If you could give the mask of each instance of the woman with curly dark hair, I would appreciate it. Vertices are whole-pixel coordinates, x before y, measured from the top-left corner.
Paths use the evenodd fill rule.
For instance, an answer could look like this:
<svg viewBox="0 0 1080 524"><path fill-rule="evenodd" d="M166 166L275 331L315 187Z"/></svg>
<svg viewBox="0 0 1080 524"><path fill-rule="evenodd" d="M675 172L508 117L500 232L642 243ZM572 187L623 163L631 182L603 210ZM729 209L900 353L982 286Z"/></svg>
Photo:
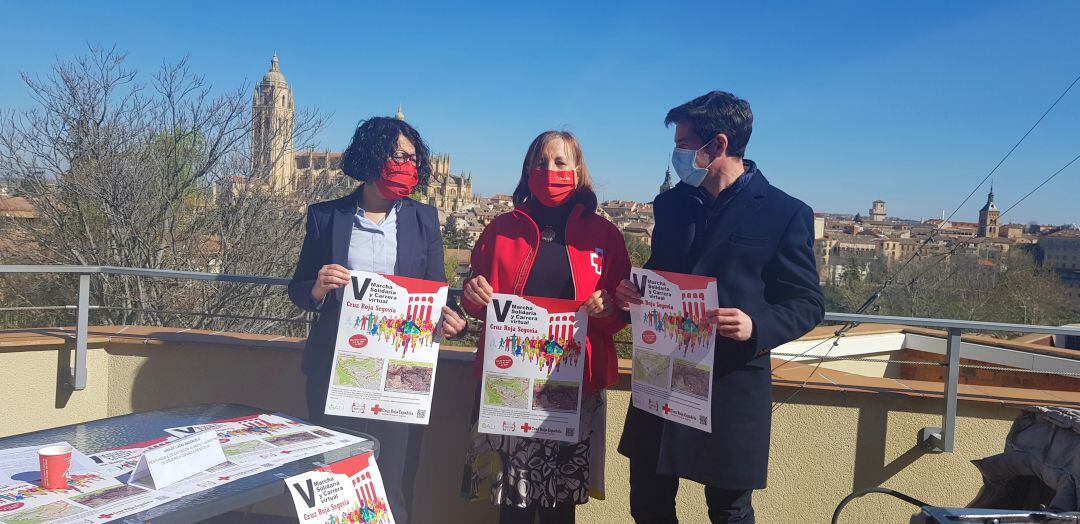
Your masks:
<svg viewBox="0 0 1080 524"><path fill-rule="evenodd" d="M301 367L307 378L306 392L310 421L363 431L377 438L381 446L378 460L395 522L407 523L425 426L327 415L324 411L339 320L340 295L331 292L348 284L351 269L445 282L442 245L437 209L409 198L414 188L430 176L430 151L416 130L402 120L377 116L360 124L342 158L342 172L363 184L352 193L340 199L309 205L307 212L306 234L292 280L288 287L290 299L300 308L321 313L315 322L306 343ZM441 323L444 335L454 337L465 328L465 319L449 307L444 307Z"/></svg>

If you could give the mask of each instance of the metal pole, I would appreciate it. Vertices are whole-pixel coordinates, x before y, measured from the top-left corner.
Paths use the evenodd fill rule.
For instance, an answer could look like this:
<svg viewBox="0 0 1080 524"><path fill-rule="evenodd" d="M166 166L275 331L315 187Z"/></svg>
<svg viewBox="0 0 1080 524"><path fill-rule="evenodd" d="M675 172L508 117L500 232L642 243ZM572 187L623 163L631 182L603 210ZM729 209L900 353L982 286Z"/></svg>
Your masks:
<svg viewBox="0 0 1080 524"><path fill-rule="evenodd" d="M962 340L962 332L960 327L948 327L948 333L946 355L946 369L943 394L945 403L941 427L926 427L920 430L918 439L920 444L926 451L937 453L954 451L956 424L958 389L958 382L960 370L960 352Z"/></svg>
<svg viewBox="0 0 1080 524"><path fill-rule="evenodd" d="M87 383L87 366L88 320L90 285L90 275L84 274L79 276L79 289L76 331L76 347L73 364L71 371L71 379L70 383L74 390L84 390Z"/></svg>
<svg viewBox="0 0 1080 524"><path fill-rule="evenodd" d="M947 356L947 367L944 387L945 409L942 420L941 449L945 452L952 452L954 448L956 425L958 387L958 381L960 370L960 352L962 341L962 336L960 328L948 328Z"/></svg>

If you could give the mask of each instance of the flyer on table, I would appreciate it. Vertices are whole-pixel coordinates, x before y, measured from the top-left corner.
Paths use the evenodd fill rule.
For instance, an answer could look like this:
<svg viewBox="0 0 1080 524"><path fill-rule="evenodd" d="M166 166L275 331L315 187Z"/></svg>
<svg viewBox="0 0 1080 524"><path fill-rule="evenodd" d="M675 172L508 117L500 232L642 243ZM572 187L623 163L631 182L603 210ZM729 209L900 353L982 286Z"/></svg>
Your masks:
<svg viewBox="0 0 1080 524"><path fill-rule="evenodd" d="M84 524L113 521L153 508L188 495L205 491L247 477L275 469L281 465L362 442L362 438L307 424L274 414L261 413L203 424L165 429L166 436L84 456L74 449L72 468L69 474L69 490L46 490L40 487L37 478L37 446L0 450L0 472L11 472L12 478L0 477L0 523L59 522L65 524ZM220 457L195 468L199 471L191 476L180 474L184 478L174 483L160 476L160 468L155 468L155 458L176 461L189 465L191 454L156 453L200 435L209 436L201 441L218 447L230 461L219 463ZM140 464L154 475L152 486L138 480ZM372 501L367 514L384 514L373 510L379 505ZM130 484L132 475L141 485ZM350 522L388 522L354 520Z"/></svg>
<svg viewBox="0 0 1080 524"><path fill-rule="evenodd" d="M198 425L167 428L166 433L180 437L208 430L216 431L223 451L228 459L235 464L251 464L284 462L291 461L297 453L316 454L346 446L363 440L362 438L315 426L311 426L274 414L262 413Z"/></svg>
<svg viewBox="0 0 1080 524"><path fill-rule="evenodd" d="M384 484L374 456L369 452L349 458L284 480L293 500L300 524L346 523L367 524L395 524L391 509L388 505Z"/></svg>
<svg viewBox="0 0 1080 524"><path fill-rule="evenodd" d="M663 418L711 433L711 395L715 342L715 326L706 327L705 310L718 308L716 278L632 268L631 279L642 297L642 304L631 304L633 346L632 367L632 401L634 406Z"/></svg>
<svg viewBox="0 0 1080 524"><path fill-rule="evenodd" d="M428 423L439 348L436 330L447 298L448 288L446 283L352 270L350 281L344 288L335 352L325 408L325 414L423 424Z"/></svg>
<svg viewBox="0 0 1080 524"><path fill-rule="evenodd" d="M581 385L585 363L585 348L588 317L581 301L494 294L486 313L484 357L479 422L479 432L574 442L579 440Z"/></svg>

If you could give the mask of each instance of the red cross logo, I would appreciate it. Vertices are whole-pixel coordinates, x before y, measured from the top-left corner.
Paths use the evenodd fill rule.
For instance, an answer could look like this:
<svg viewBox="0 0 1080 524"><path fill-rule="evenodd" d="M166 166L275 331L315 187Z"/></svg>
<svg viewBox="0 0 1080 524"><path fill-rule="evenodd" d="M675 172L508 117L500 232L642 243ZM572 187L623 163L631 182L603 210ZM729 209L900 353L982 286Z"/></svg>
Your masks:
<svg viewBox="0 0 1080 524"><path fill-rule="evenodd" d="M280 453L285 454L289 454L292 452L289 450L284 450Z"/></svg>
<svg viewBox="0 0 1080 524"><path fill-rule="evenodd" d="M102 514L97 518L102 519L109 519L113 518L113 514Z"/></svg>
<svg viewBox="0 0 1080 524"><path fill-rule="evenodd" d="M373 414L377 415L383 410L377 403L371 410Z"/></svg>
<svg viewBox="0 0 1080 524"><path fill-rule="evenodd" d="M602 270L604 251L600 248L596 248L593 253L590 254L590 262L595 271L597 275L602 275Z"/></svg>
<svg viewBox="0 0 1080 524"><path fill-rule="evenodd" d="M220 476L219 479L221 481L229 481L231 477L227 476Z"/></svg>
<svg viewBox="0 0 1080 524"><path fill-rule="evenodd" d="M666 402L663 408L662 408L665 414L669 414L671 410L671 409Z"/></svg>
<svg viewBox="0 0 1080 524"><path fill-rule="evenodd" d="M531 429L535 429L526 422L526 423L521 426L521 428L524 432L528 433Z"/></svg>

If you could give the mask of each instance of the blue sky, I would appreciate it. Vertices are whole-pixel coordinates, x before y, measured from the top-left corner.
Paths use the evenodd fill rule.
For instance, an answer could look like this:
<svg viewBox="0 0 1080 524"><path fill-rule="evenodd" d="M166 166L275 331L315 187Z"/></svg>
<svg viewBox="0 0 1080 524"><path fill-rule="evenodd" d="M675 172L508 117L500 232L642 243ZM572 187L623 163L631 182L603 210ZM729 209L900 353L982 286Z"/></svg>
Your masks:
<svg viewBox="0 0 1080 524"><path fill-rule="evenodd" d="M221 89L258 81L276 49L298 105L317 107L331 116L319 145L342 150L360 118L392 114L399 103L435 150L453 153L453 168L473 171L476 189L485 194L511 192L528 142L543 129L569 129L579 136L602 198L652 199L669 160L672 131L661 124L667 109L712 89L729 90L751 101L756 125L748 152L772 182L822 211L865 212L874 198L887 200L890 215L924 219L953 208L1080 71L1080 3L1066 0L1030 2L917 0L905 2L689 2L399 3L173 2L6 2L0 28L0 107L25 107L30 103L18 72L45 73L53 60L83 53L88 43L113 44L129 52L129 64L148 74L163 61L188 56L192 67ZM1008 206L1080 151L1080 89L1078 85L998 173L994 187L1000 208ZM1005 221L1080 222L1080 162L1010 213ZM956 217L972 221L985 198L985 187Z"/></svg>

